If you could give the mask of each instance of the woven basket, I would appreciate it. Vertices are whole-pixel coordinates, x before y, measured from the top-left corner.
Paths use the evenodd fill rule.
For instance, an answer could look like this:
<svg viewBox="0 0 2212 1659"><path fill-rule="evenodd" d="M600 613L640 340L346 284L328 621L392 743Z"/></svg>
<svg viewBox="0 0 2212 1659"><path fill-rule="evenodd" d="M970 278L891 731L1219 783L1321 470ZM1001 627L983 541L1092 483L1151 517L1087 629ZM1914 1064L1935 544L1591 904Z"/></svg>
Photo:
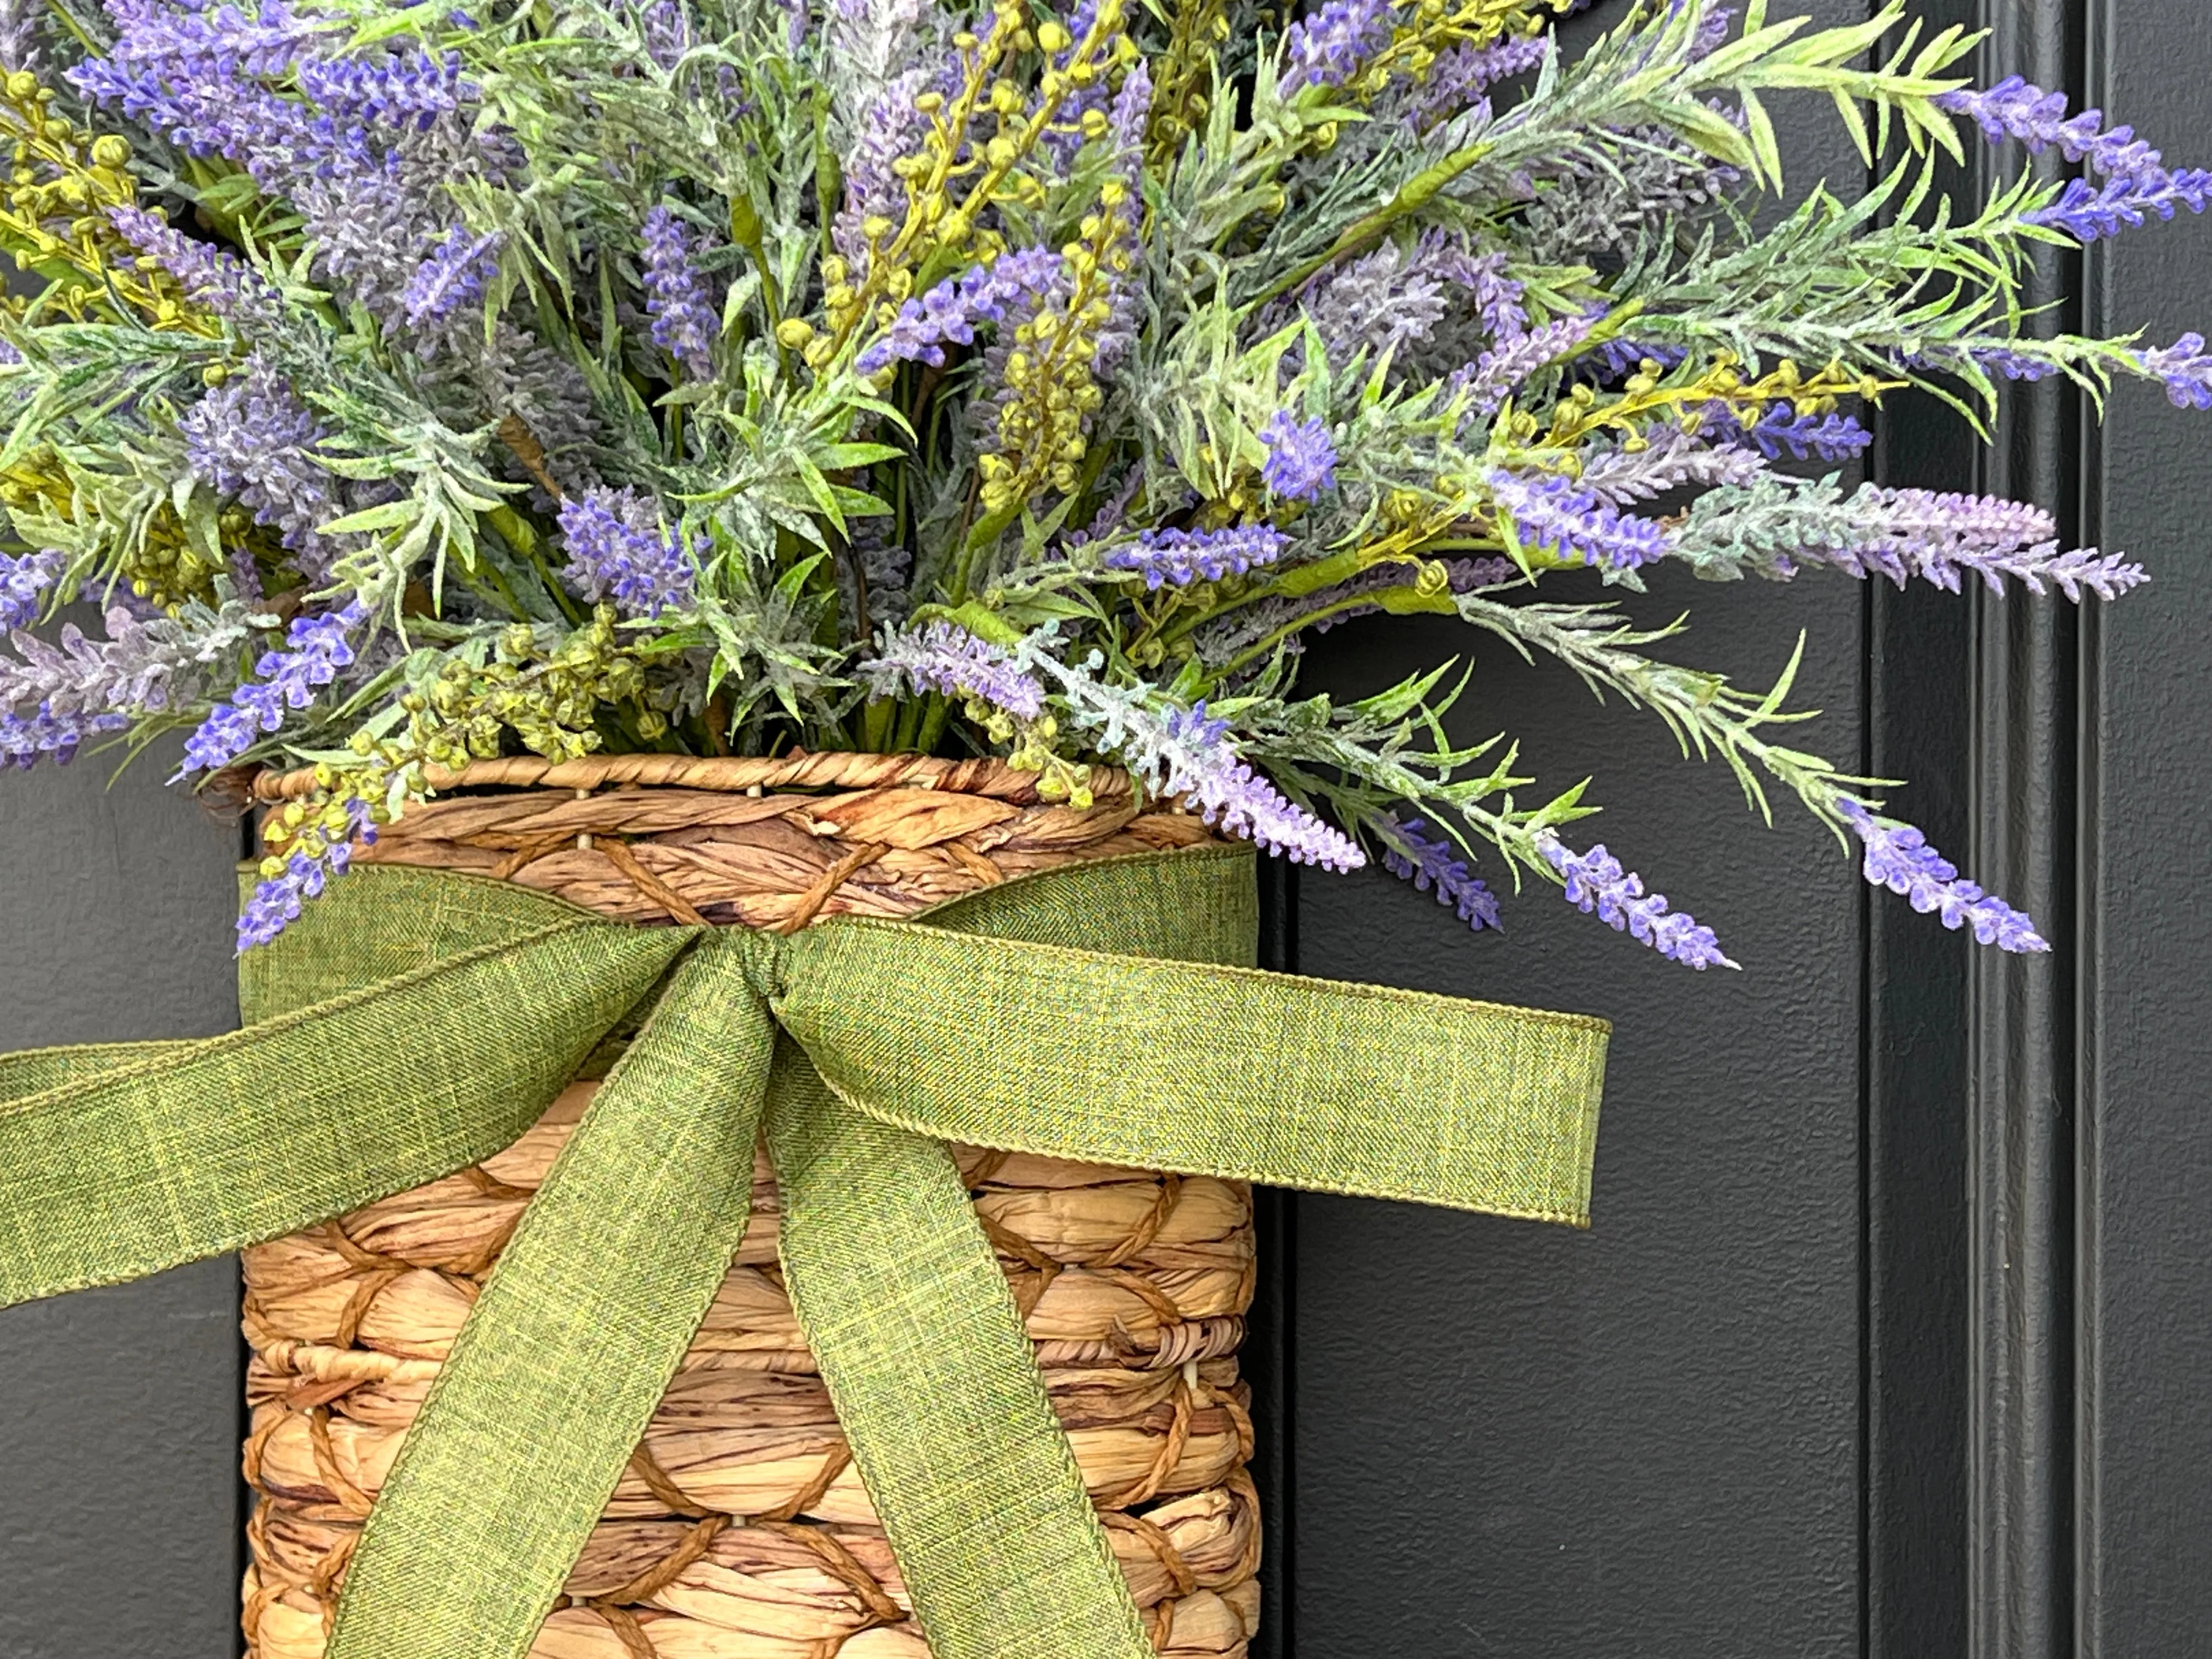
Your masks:
<svg viewBox="0 0 2212 1659"><path fill-rule="evenodd" d="M442 798L410 811L362 857L511 878L629 921L729 923L790 931L837 914L898 917L1005 878L1087 859L1189 845L1210 837L1193 817L1138 808L1121 773L1096 771L1087 809L1041 803L1032 777L992 762L805 754L775 760L623 757L565 764L501 760L436 779ZM1253 1433L1236 1358L1255 1279L1249 1193L1240 1184L956 1148L1119 1560L1160 1652L1190 1659L1237 1659L1257 1624L1260 1522L1249 1477ZM746 1241L534 1648L542 1659L926 1659L927 1648L780 1281L775 1184L762 1159ZM243 1467L255 1493L242 1622L256 1659L319 1659L359 1526L479 1288L596 1085L577 1081L518 1142L477 1166L244 1254L252 1425ZM303 793L308 778L267 775L255 787L264 803Z"/></svg>

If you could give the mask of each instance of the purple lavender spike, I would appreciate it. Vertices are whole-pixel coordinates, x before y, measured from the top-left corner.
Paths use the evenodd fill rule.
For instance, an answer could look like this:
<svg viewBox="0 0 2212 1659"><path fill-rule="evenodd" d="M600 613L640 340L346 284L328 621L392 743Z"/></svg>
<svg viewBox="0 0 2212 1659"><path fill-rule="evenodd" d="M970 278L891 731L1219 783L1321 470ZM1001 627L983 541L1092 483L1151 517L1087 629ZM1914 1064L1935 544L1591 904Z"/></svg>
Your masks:
<svg viewBox="0 0 2212 1659"><path fill-rule="evenodd" d="M671 207L662 204L648 211L640 229L644 257L644 284L653 340L672 356L693 380L706 381L714 377L714 347L720 334L720 318L708 299L705 282L694 265L696 246L690 231Z"/></svg>
<svg viewBox="0 0 2212 1659"><path fill-rule="evenodd" d="M1474 105L1489 88L1540 64L1552 47L1547 34L1515 35L1483 46L1460 44L1438 55L1411 100L1407 119L1417 127L1429 127Z"/></svg>
<svg viewBox="0 0 2212 1659"><path fill-rule="evenodd" d="M682 0L657 0L642 12L640 21L647 55L662 70L673 70L684 53L692 49L695 41L690 19Z"/></svg>
<svg viewBox="0 0 2212 1659"><path fill-rule="evenodd" d="M1285 97L1309 86L1334 87L1350 79L1364 60L1389 41L1393 16L1391 0L1329 0L1320 9L1291 26L1283 40L1283 71L1278 89Z"/></svg>
<svg viewBox="0 0 2212 1659"><path fill-rule="evenodd" d="M237 948L240 953L271 941L301 915L303 903L320 896L331 878L343 874L349 866L354 842L373 845L379 836L368 802L349 796L342 804L349 822L320 859L296 851L289 857L280 875L260 881L237 921Z"/></svg>
<svg viewBox="0 0 2212 1659"><path fill-rule="evenodd" d="M1796 459L1846 460L1861 453L1873 442L1873 434L1854 418L1847 415L1799 416L1787 403L1775 403L1745 434L1766 458L1777 459L1785 447Z"/></svg>
<svg viewBox="0 0 2212 1659"><path fill-rule="evenodd" d="M2052 515L2036 506L1998 498L1866 484L1844 501L1820 500L1805 517L1786 511L1755 532L1753 539L1763 543L1765 573L1786 580L1802 563L1821 562L1863 579L1879 574L1901 587L1916 577L1956 593L1970 576L1978 576L1992 593L2002 595L2009 580L2040 595L2051 585L2077 603L2086 592L2112 599L2148 580L2142 567L2120 555L2063 548ZM1693 538L1706 533L1711 525L1695 526L1703 508L1723 499L1717 492L1702 497L1692 514ZM1601 477L1595 487L1613 488Z"/></svg>
<svg viewBox="0 0 2212 1659"><path fill-rule="evenodd" d="M1262 480L1273 495L1287 500L1310 501L1335 485L1335 467L1338 457L1327 422L1317 417L1300 421L1286 410L1278 410L1258 434L1269 451L1262 470Z"/></svg>
<svg viewBox="0 0 2212 1659"><path fill-rule="evenodd" d="M367 610L357 599L334 612L295 619L288 631L288 650L264 653L255 670L289 708L304 708L312 703L318 690L334 682L338 672L356 660L348 635L367 620Z"/></svg>
<svg viewBox="0 0 2212 1659"><path fill-rule="evenodd" d="M286 546L300 555L307 574L319 575L335 550L319 526L343 514L333 477L311 459L311 452L325 433L285 381L256 363L207 394L179 421L191 470L216 489L234 496L252 511L257 521L278 530Z"/></svg>
<svg viewBox="0 0 2212 1659"><path fill-rule="evenodd" d="M1955 370L1967 360L2007 380L2030 382L2039 381L2060 373L2059 366L2049 359L1995 345L1962 349L1953 347L1925 347L1917 351L1893 353L1893 360L1903 368L1939 370Z"/></svg>
<svg viewBox="0 0 2212 1659"><path fill-rule="evenodd" d="M906 185L893 167L910 149L926 118L915 108L915 99L925 90L925 75L916 69L906 70L886 83L869 108L868 117L844 166L844 201L832 225L832 242L848 266L849 280L858 283L867 272L871 254L863 226L873 217L896 224L907 211Z"/></svg>
<svg viewBox="0 0 2212 1659"><path fill-rule="evenodd" d="M1880 510L1885 528L1922 546L1976 550L2008 550L2056 536L2057 522L2045 508L2000 497L1867 485L1855 497L1854 506Z"/></svg>
<svg viewBox="0 0 2212 1659"><path fill-rule="evenodd" d="M1385 842L1382 864L1391 874L1412 883L1417 891L1433 891L1438 903L1455 908L1458 918L1475 932L1486 927L1502 932L1502 915L1498 899L1482 879L1471 872L1448 841L1430 841L1419 833L1427 826L1420 817L1400 822L1392 817L1378 832Z"/></svg>
<svg viewBox="0 0 2212 1659"><path fill-rule="evenodd" d="M2179 337L2170 347L2141 349L2133 354L2142 368L2164 383L2170 400L2178 407L2212 410L2212 356L2205 353L2205 337L2192 331Z"/></svg>
<svg viewBox="0 0 2212 1659"><path fill-rule="evenodd" d="M1922 832L1909 825L1882 823L1863 804L1845 799L1838 809L1864 845L1863 872L1866 881L1906 896L1916 912L1938 914L1947 929L1971 928L1978 942L2014 953L2047 952L2051 946L2034 932L2030 917L1972 883L1959 878L1956 866L1928 844Z"/></svg>
<svg viewBox="0 0 2212 1659"><path fill-rule="evenodd" d="M1615 570L1637 567L1666 556L1672 545L1665 527L1656 521L1623 513L1595 493L1555 474L1530 479L1504 471L1493 471L1488 478L1499 506L1510 515L1522 545L1547 550L1563 558L1577 559L1589 566Z"/></svg>
<svg viewBox="0 0 2212 1659"><path fill-rule="evenodd" d="M58 714L44 702L30 715L0 709L0 763L27 770L42 757L51 757L57 764L65 764L74 758L82 744L93 735L120 730L131 724L128 717L119 714Z"/></svg>
<svg viewBox="0 0 2212 1659"><path fill-rule="evenodd" d="M481 90L465 78L458 53L434 55L422 51L402 51L389 55L304 60L295 71L301 92L314 104L334 118L422 133L480 99Z"/></svg>
<svg viewBox="0 0 2212 1659"><path fill-rule="evenodd" d="M106 0L105 8L118 29L113 60L137 67L165 69L203 76L211 70L251 76L274 76L292 69L302 57L318 54L336 44L335 32L343 27L340 19L315 15L301 15L282 0L268 0L250 16L231 3L193 12L161 0Z"/></svg>
<svg viewBox="0 0 2212 1659"><path fill-rule="evenodd" d="M1700 61L1711 56L1726 43L1733 27L1736 14L1735 8L1729 6L1714 6L1701 19L1691 45L1690 56L1692 61Z"/></svg>
<svg viewBox="0 0 2212 1659"><path fill-rule="evenodd" d="M367 620L367 609L356 599L337 611L294 620L288 631L288 649L265 653L256 665L257 680L239 687L227 703L218 704L185 744L184 770L212 771L231 764L264 733L279 729L286 709L310 707L319 690L329 685L356 659L349 635Z"/></svg>
<svg viewBox="0 0 2212 1659"><path fill-rule="evenodd" d="M1455 595L1522 581L1524 574L1510 558L1501 556L1443 560L1449 588Z"/></svg>
<svg viewBox="0 0 2212 1659"><path fill-rule="evenodd" d="M1133 463L1124 478L1099 507L1090 521L1081 529L1066 532L1060 539L1064 549L1082 547L1103 538L1120 527L1143 487L1146 474L1141 459Z"/></svg>
<svg viewBox="0 0 2212 1659"><path fill-rule="evenodd" d="M2070 180L2057 203L2024 216L2027 222L2061 229L2085 245L2118 234L2122 229L2141 227L2148 213L2169 222L2182 206L2201 214L2212 197L2212 169L2183 169L2144 179L2114 178L2100 188L2081 179Z"/></svg>
<svg viewBox="0 0 2212 1659"><path fill-rule="evenodd" d="M1297 296L1297 304L1322 337L1332 364L1342 365L1364 350L1375 358L1427 339L1455 307L1448 286L1470 286L1482 276L1462 247L1439 233L1431 232L1407 245L1388 241L1369 252L1334 266L1313 279Z"/></svg>
<svg viewBox="0 0 2212 1659"><path fill-rule="evenodd" d="M708 538L699 535L688 545L680 532L665 528L655 503L634 491L599 487L567 497L559 508L559 523L568 562L561 574L571 591L594 603L611 599L625 617L656 618L665 610L687 608L693 601L696 565L708 551Z"/></svg>
<svg viewBox="0 0 2212 1659"><path fill-rule="evenodd" d="M113 11L122 27L113 53L70 71L88 99L118 106L195 155L221 155L241 165L266 195L288 200L305 219L320 276L347 289L388 327L405 326L403 295L411 275L450 224L441 210L447 176L475 166L496 177L513 142L472 128L480 89L460 77L457 58L397 47L339 58L325 20L293 20L282 6L266 9L258 22L224 5L199 18L133 1ZM288 76L314 102L302 102L268 84Z"/></svg>
<svg viewBox="0 0 2212 1659"><path fill-rule="evenodd" d="M402 295L409 323L417 327L441 321L482 298L491 276L495 273L503 236L497 232L472 236L465 228L456 226L418 266Z"/></svg>
<svg viewBox="0 0 2212 1659"><path fill-rule="evenodd" d="M1739 967L1722 951L1712 929L1698 924L1688 913L1672 912L1663 895L1647 893L1640 876L1629 872L1600 843L1585 854L1573 854L1547 831L1540 835L1536 849L1564 878L1564 896L1585 914L1593 914L1616 931L1625 931L1665 957L1701 971L1710 966Z"/></svg>
<svg viewBox="0 0 2212 1659"><path fill-rule="evenodd" d="M1978 348L1969 354L1976 362L2006 380L2027 382L2039 381L2060 372L2057 365L2047 360L2031 356L2002 348Z"/></svg>
<svg viewBox="0 0 2212 1659"><path fill-rule="evenodd" d="M1064 264L1058 250L1042 246L1006 252L988 267L980 266L959 276L945 278L923 294L907 300L884 335L860 354L854 366L861 374L875 374L896 360L943 366L945 343L972 344L979 324L1001 321L1017 301L1041 297L1059 276Z"/></svg>
<svg viewBox="0 0 2212 1659"><path fill-rule="evenodd" d="M1465 262L1461 285L1469 289L1486 331L1497 342L1524 333L1528 317L1522 303L1526 291L1522 283L1508 275L1510 255L1501 251L1475 257Z"/></svg>
<svg viewBox="0 0 2212 1659"><path fill-rule="evenodd" d="M1273 563L1290 540L1270 525L1256 524L1207 531L1152 529L1143 532L1136 543L1113 548L1102 562L1107 568L1141 574L1148 590L1158 590L1164 583L1184 587L1197 580L1218 580L1230 574L1243 574L1254 566Z"/></svg>
<svg viewBox="0 0 2212 1659"><path fill-rule="evenodd" d="M2065 94L2047 91L2013 75L1986 89L1962 88L1937 96L1933 101L1940 107L1972 118L1992 143L2017 139L2032 154L2055 148L2070 162L2087 162L2093 171L2107 177L2150 182L2162 174L2160 152L2135 137L2131 128L2124 125L2104 131L2101 111L2088 108L2069 119Z"/></svg>
<svg viewBox="0 0 2212 1659"><path fill-rule="evenodd" d="M1683 349L1615 337L1599 343L1589 354L1589 362L1607 380L1616 380L1639 370L1646 359L1658 364L1662 370L1674 368L1686 360L1687 354Z"/></svg>
<svg viewBox="0 0 2212 1659"><path fill-rule="evenodd" d="M1109 259L1105 265L1107 313L1100 323L1093 349L1092 373L1100 380L1112 380L1135 348L1141 319L1144 279L1133 264L1142 255L1143 238L1131 234L1119 245L1127 261ZM1149 65L1140 58L1128 71L1109 105L1108 143L1133 205L1144 201L1144 143L1150 118L1153 92Z"/></svg>
<svg viewBox="0 0 2212 1659"><path fill-rule="evenodd" d="M15 558L0 554L0 631L28 627L41 616L48 593L66 567L67 556L56 550L35 550Z"/></svg>

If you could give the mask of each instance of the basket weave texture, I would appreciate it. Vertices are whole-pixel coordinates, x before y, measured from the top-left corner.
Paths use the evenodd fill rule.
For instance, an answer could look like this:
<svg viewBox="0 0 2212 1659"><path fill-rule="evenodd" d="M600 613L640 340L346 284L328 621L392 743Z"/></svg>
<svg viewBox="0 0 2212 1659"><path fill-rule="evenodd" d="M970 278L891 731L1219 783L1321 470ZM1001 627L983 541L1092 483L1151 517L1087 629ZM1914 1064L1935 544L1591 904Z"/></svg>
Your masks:
<svg viewBox="0 0 2212 1659"><path fill-rule="evenodd" d="M1211 838L1194 817L1139 807L1122 774L1097 771L1088 807L1041 802L1031 777L994 763L805 754L773 760L638 757L487 763L437 779L442 799L411 811L359 857L496 875L631 921L732 923L788 931L841 913L898 917L1013 876L1088 859L1190 845ZM1180 1659L1241 1659L1257 1623L1260 1522L1247 1464L1253 1436L1236 1357L1255 1283L1250 1195L1241 1184L969 1149L955 1149L1111 1543L1159 1651ZM775 1184L764 1157L757 1164L750 1229L726 1279L532 1653L539 1659L926 1659L928 1650L780 1279ZM251 1659L320 1659L358 1529L477 1291L597 1085L580 1080L518 1142L474 1167L244 1254L252 1425L243 1464L255 1495L243 1618ZM305 792L299 775L259 779L255 793L272 805Z"/></svg>

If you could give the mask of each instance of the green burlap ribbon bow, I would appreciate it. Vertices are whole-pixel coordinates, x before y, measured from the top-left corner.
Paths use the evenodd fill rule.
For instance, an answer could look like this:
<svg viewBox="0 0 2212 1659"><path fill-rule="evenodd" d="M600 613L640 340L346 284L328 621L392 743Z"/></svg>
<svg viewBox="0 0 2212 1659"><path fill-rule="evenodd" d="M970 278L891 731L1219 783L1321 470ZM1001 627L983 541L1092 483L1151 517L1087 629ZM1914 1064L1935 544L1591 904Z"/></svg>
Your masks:
<svg viewBox="0 0 2212 1659"><path fill-rule="evenodd" d="M349 1569L330 1659L518 1659L526 1653L675 1371L746 1229L756 1141L764 1131L781 1193L783 1268L794 1305L936 1659L1148 1659L1152 1648L1048 1399L1022 1322L945 1142L1583 1224L1606 1036L1603 1021L1255 971L1254 878L1246 849L1210 848L1100 861L1003 884L903 922L841 918L795 934L623 926L505 882L382 866L356 871L240 969L246 1029L212 1040L53 1048L0 1058L0 1305L146 1274L299 1229L479 1161L526 1130L611 1030L659 987L648 1019L596 1093L475 1304L379 1497Z"/></svg>

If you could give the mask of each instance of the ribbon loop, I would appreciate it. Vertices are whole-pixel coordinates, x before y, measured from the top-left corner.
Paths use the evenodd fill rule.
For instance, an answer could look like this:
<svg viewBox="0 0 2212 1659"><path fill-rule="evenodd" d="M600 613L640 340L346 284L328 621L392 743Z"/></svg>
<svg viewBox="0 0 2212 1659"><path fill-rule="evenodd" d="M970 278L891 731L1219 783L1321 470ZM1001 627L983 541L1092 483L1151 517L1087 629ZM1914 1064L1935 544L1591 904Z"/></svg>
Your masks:
<svg viewBox="0 0 2212 1659"><path fill-rule="evenodd" d="M938 1139L1048 1155L1587 1225L1590 1168L1608 1026L1598 1020L1207 963L1178 963L947 933L906 923L846 920L794 938L779 1019L808 1049L828 1085L866 1115Z"/></svg>
<svg viewBox="0 0 2212 1659"><path fill-rule="evenodd" d="M0 1305L127 1279L283 1235L451 1172L509 1145L544 1110L607 1030L646 994L688 939L677 933L611 928L562 905L524 913L536 927L513 927L470 950L207 1041L33 1051L0 1060Z"/></svg>

